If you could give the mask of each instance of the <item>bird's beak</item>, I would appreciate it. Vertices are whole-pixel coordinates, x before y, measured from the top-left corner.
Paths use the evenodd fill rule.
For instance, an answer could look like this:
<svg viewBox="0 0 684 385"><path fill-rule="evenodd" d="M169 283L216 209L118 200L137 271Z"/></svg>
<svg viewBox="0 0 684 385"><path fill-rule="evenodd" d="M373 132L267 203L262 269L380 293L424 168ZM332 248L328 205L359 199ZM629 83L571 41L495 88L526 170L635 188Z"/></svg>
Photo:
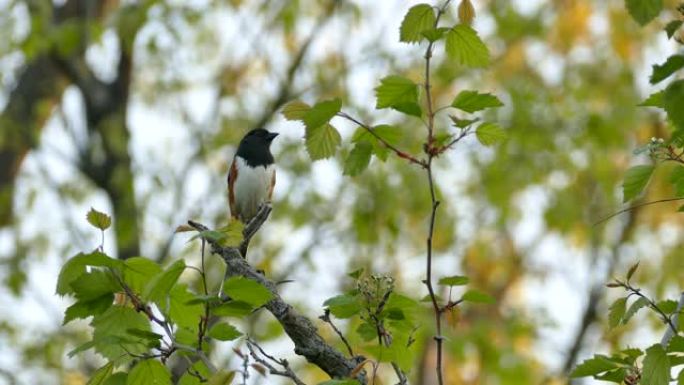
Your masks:
<svg viewBox="0 0 684 385"><path fill-rule="evenodd" d="M270 142L271 141L276 138L279 134L280 133L276 133L272 132L268 134L267 138Z"/></svg>

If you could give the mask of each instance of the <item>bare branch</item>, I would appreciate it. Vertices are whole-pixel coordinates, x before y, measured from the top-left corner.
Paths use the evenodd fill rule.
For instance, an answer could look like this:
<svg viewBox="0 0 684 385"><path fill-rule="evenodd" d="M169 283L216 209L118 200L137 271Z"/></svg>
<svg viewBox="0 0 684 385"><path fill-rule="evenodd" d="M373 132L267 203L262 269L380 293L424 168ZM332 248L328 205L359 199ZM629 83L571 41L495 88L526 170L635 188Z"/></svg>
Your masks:
<svg viewBox="0 0 684 385"><path fill-rule="evenodd" d="M257 362L269 369L271 374L290 378L296 385L306 385L303 381L299 379L289 365L288 361L284 359L277 359L267 353L252 339L248 337L247 340L247 346L253 359ZM276 369L271 363L271 362L282 367L282 370ZM268 361L257 354L256 350L258 350L260 354L268 359Z"/></svg>

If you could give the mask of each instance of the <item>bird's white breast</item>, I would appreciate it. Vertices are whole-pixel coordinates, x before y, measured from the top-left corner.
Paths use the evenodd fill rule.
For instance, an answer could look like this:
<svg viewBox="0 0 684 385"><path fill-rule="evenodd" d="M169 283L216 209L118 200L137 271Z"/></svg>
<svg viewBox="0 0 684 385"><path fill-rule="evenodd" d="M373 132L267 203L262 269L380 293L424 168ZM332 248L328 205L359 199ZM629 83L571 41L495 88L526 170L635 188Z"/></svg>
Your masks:
<svg viewBox="0 0 684 385"><path fill-rule="evenodd" d="M260 205L269 199L268 195L271 185L274 171L275 171L274 165L251 167L240 157L236 157L237 177L234 186L235 203L239 211L244 218L250 218L255 215Z"/></svg>

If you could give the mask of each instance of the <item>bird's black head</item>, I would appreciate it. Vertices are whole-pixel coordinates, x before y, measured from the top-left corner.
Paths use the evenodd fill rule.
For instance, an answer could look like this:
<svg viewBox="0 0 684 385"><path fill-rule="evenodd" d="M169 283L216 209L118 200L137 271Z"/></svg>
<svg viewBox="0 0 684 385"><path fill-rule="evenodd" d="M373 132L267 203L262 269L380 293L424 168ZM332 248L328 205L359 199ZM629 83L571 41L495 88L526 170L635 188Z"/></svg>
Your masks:
<svg viewBox="0 0 684 385"><path fill-rule="evenodd" d="M270 152L270 147L271 143L278 133L273 133L264 129L258 128L250 131L244 136L239 145L237 155L244 159L251 167L262 166L266 166L272 164L274 161L272 154Z"/></svg>

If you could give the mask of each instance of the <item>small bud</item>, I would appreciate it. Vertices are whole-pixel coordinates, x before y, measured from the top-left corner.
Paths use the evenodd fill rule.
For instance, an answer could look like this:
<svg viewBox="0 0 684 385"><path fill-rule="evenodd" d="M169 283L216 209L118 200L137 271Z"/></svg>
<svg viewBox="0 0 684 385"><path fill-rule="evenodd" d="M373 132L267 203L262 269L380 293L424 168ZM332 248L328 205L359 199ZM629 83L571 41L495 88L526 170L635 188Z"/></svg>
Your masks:
<svg viewBox="0 0 684 385"><path fill-rule="evenodd" d="M460 22L467 25L471 25L475 17L475 11L473 6L470 0L462 0L458 7L458 15Z"/></svg>
<svg viewBox="0 0 684 385"><path fill-rule="evenodd" d="M612 283L608 283L607 282L606 287L611 288L616 288L621 287L621 285L617 283L611 282Z"/></svg>
<svg viewBox="0 0 684 385"><path fill-rule="evenodd" d="M657 140L657 138L656 137L652 137L651 140L651 142L656 142Z"/></svg>

